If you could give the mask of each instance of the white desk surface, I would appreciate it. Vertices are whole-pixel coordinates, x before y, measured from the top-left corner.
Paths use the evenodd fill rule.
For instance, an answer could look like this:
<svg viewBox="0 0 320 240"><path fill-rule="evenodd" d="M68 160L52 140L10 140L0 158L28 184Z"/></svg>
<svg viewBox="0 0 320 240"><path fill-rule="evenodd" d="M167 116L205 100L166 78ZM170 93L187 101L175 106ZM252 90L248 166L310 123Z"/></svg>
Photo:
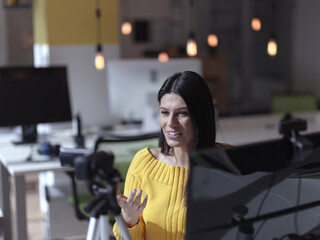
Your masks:
<svg viewBox="0 0 320 240"><path fill-rule="evenodd" d="M267 114L263 115L242 116L219 118L217 122L217 141L227 143L235 146L245 144L282 138L282 136L278 132L278 126L279 122L283 116L274 114ZM36 152L39 145L33 145L34 151L34 157L36 161L27 162L26 160L32 149L32 145L28 144L24 145L14 145L10 142L15 137L10 133L0 133L0 158L2 162L7 168L11 176L52 170L57 171L64 171L69 169L61 167L59 159L48 161L48 157L39 155ZM61 144L61 146L66 147L75 148L71 134L71 130L61 130L61 129L50 136L50 144ZM307 120L307 130L300 133L302 134L320 131L320 113L307 113L294 116L302 118ZM97 136L92 135L86 138L86 146L92 147ZM121 133L125 134L126 130ZM130 128L128 132L130 136Z"/></svg>
<svg viewBox="0 0 320 240"><path fill-rule="evenodd" d="M279 139L283 137L278 131L279 122L283 117L283 115L273 114L261 114L263 115L241 116L222 118L218 119L217 128L217 141L227 143L235 146L240 145L270 140ZM320 113L301 113L293 115L295 116L293 117L305 119L307 122L307 130L299 133L302 135L308 133L316 132L320 132Z"/></svg>
<svg viewBox="0 0 320 240"><path fill-rule="evenodd" d="M41 144L26 144L16 145L12 144L12 140L14 140L14 137L12 133L0 133L0 158L1 162L5 165L10 175L14 176L19 175L24 175L30 173L34 173L46 171L62 171L71 170L71 168L62 167L59 158L50 158L50 157L38 154L37 151ZM63 131L59 130L59 132L51 136L49 141L51 145L59 144L63 147L71 148L75 148L72 136L70 130ZM93 144L95 138L93 136L86 139L86 144L91 147ZM27 159L32 153L32 161L27 161Z"/></svg>
<svg viewBox="0 0 320 240"><path fill-rule="evenodd" d="M279 122L283 116L274 114L264 114L266 115L240 116L223 118L219 118L217 122L217 141L227 143L235 146L250 143L283 138L278 132L278 126ZM0 133L0 158L2 162L7 168L11 176L52 170L57 171L64 171L68 169L61 167L59 159L48 161L48 157L40 155L36 153L39 145L32 145L28 144L22 145L14 145L10 142L15 138L9 131L8 133ZM61 146L75 148L71 134L71 130L61 130L61 129L50 136L50 142L52 145L57 144L61 144ZM301 132L302 134L320 131L320 113L308 113L296 115L296 116L307 120L307 131ZM97 136L91 135L92 137L86 138L86 146L92 147ZM26 161L32 150L32 146L36 161ZM129 129L128 131L129 135L131 133Z"/></svg>

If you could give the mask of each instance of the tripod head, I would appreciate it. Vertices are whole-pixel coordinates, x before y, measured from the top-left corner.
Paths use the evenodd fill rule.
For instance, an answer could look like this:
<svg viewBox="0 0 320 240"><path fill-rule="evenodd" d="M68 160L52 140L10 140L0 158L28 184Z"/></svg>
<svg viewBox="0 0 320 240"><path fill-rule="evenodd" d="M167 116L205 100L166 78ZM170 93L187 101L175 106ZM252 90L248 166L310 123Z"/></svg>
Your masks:
<svg viewBox="0 0 320 240"><path fill-rule="evenodd" d="M294 159L311 152L313 148L313 143L309 140L306 138L301 136L299 132L307 130L307 125L306 120L294 118L291 118L287 119L283 119L279 124L279 133L283 135L285 139L287 139L292 143L293 147L293 151Z"/></svg>

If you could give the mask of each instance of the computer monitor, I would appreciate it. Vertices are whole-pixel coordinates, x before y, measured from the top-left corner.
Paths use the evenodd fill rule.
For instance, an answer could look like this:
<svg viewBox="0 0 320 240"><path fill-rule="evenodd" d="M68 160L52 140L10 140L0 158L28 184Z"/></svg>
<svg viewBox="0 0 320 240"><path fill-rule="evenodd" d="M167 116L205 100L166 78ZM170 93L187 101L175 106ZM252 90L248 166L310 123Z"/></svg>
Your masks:
<svg viewBox="0 0 320 240"><path fill-rule="evenodd" d="M200 59L179 59L172 59L165 63L160 62L156 59L133 59L111 60L107 61L106 66L110 111L113 123L118 124L121 122L130 122L155 120L155 123L149 123L145 125L150 125L158 124L158 119L156 116L159 111L157 104L153 104L154 101L150 102L150 95L156 96L161 86L167 78L176 72L189 70L202 74L202 64ZM157 106L152 111L153 105ZM150 114L155 116L150 119ZM157 102L157 98L153 99Z"/></svg>
<svg viewBox="0 0 320 240"><path fill-rule="evenodd" d="M72 116L67 77L67 68L64 66L58 66L38 68L31 66L12 66L8 67L0 67L0 126L5 127L21 125L23 130L23 138L21 143L30 142L35 142L37 138L36 124L40 123L49 123L70 121Z"/></svg>
<svg viewBox="0 0 320 240"><path fill-rule="evenodd" d="M320 187L318 182L320 173L320 133L313 133L300 136L313 144L312 150L308 149L300 154L294 154L294 150L290 139L286 138L227 148L213 148L194 152L190 157L191 165L189 181L187 187L187 226L186 240L201 239L237 240L242 239L281 239L287 234L295 234L306 235L320 224ZM302 210L301 206L311 206L298 212L297 205ZM247 221L255 218L255 221Z"/></svg>

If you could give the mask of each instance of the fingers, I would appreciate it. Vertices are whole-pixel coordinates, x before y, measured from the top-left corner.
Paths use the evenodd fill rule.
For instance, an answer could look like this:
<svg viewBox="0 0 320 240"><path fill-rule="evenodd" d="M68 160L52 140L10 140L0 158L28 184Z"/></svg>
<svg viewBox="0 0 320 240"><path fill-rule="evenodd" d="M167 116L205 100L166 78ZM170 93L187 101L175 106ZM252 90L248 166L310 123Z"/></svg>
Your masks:
<svg viewBox="0 0 320 240"><path fill-rule="evenodd" d="M148 195L144 195L143 201L142 202L138 208L139 214L143 211L146 206L148 198Z"/></svg>
<svg viewBox="0 0 320 240"><path fill-rule="evenodd" d="M134 205L137 209L139 207L141 199L142 191L143 190L139 189L138 188L137 195L134 202L133 203L133 207Z"/></svg>
<svg viewBox="0 0 320 240"><path fill-rule="evenodd" d="M136 193L136 189L132 189L130 193L128 198L127 203L131 205L133 204Z"/></svg>
<svg viewBox="0 0 320 240"><path fill-rule="evenodd" d="M125 207L125 206L127 202L127 197L121 194L120 194L116 196L117 200L117 201L119 205L121 208Z"/></svg>
<svg viewBox="0 0 320 240"><path fill-rule="evenodd" d="M136 189L132 189L127 199L123 194L121 194L117 195L117 197L118 201L122 201L120 202L123 203L125 202L128 207L131 206L136 209L141 208L142 208L142 211L145 207L147 202L147 195L145 195L141 204L140 204L142 196L142 190L140 189L139 188L137 192ZM118 204L120 205L120 203ZM121 204L122 205L124 204Z"/></svg>
<svg viewBox="0 0 320 240"><path fill-rule="evenodd" d="M117 185L116 194L116 195L120 195L121 194L120 189L119 185L118 187Z"/></svg>

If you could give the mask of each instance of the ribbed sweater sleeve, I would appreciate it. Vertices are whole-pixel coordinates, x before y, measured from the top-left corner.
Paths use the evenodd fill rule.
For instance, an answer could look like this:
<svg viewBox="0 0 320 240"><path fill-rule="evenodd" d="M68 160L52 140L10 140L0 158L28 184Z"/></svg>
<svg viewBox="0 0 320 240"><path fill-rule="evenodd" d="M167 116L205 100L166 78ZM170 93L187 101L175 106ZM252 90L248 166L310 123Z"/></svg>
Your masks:
<svg viewBox="0 0 320 240"><path fill-rule="evenodd" d="M135 156L131 163L127 173L125 182L124 193L125 196L129 196L130 193L132 189L136 189L136 190L141 188L142 180L142 179L138 177L133 174L136 170L138 166L139 169L139 160L141 157L139 153L139 151ZM137 240L143 240L145 235L144 228L145 230L145 228L142 215L142 213L139 218L139 222L135 226L131 228L127 228L128 231L132 239ZM113 231L115 236L117 240L122 240L121 232L119 227L117 223L114 224Z"/></svg>

